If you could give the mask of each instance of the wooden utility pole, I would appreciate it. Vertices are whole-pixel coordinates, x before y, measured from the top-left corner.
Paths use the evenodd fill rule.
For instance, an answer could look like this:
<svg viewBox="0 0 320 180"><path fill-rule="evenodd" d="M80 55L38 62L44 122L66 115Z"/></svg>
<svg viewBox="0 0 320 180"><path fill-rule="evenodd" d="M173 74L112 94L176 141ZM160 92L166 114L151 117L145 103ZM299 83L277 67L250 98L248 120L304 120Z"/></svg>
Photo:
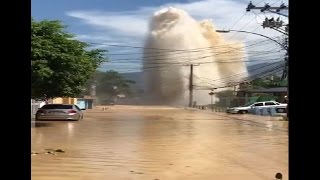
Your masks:
<svg viewBox="0 0 320 180"><path fill-rule="evenodd" d="M193 101L193 87L194 89L193 80L193 67L195 66L199 66L199 64L189 64L185 66L190 66L190 70L189 83L189 107L192 107Z"/></svg>
<svg viewBox="0 0 320 180"><path fill-rule="evenodd" d="M213 95L216 94L212 91L215 89L211 89L213 90L208 94L211 96L211 105L210 105L213 112Z"/></svg>
<svg viewBox="0 0 320 180"><path fill-rule="evenodd" d="M193 97L193 66L195 65L191 64L190 66L190 70L189 85L189 107L192 107Z"/></svg>
<svg viewBox="0 0 320 180"><path fill-rule="evenodd" d="M288 15L287 14L283 14L279 12L282 10L288 10L288 6L283 3L278 7L271 7L268 3L264 4L266 5L262 7L257 7L254 5L253 5L251 1L250 2L247 7L246 10L248 12L252 9L260 9L261 12L267 11L269 12L278 14L283 16L288 17Z"/></svg>

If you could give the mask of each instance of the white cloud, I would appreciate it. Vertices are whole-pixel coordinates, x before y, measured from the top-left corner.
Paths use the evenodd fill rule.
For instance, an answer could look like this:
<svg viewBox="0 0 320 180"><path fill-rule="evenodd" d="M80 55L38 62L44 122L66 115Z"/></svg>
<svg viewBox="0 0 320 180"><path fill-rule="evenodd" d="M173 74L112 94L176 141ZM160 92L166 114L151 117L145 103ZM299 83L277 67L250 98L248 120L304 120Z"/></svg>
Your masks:
<svg viewBox="0 0 320 180"><path fill-rule="evenodd" d="M122 34L126 36L142 36L146 33L147 29L147 23L146 18L143 18L138 11L136 14L129 15L129 14L120 15L117 13L112 13L96 11L73 11L71 12L67 12L67 15L73 17L77 18L94 27L99 29L106 30L117 31L114 33L121 34Z"/></svg>
<svg viewBox="0 0 320 180"><path fill-rule="evenodd" d="M246 12L245 10L248 2L227 0L205 0L201 1L190 1L187 3L172 3L164 4L160 7L142 7L135 11L114 12L92 11L87 11L83 10L67 12L67 15L78 19L99 30L106 30L118 36L144 37L147 31L148 25L148 21L153 12L161 8L171 6L186 10L190 15L200 20L203 19L212 19L217 28L221 29L224 28L229 28ZM255 18L254 12L248 12L233 28L239 29L245 26L244 29L251 30L251 31L257 27L257 23L263 23L264 15ZM260 32L273 35L274 31L267 29L258 31Z"/></svg>
<svg viewBox="0 0 320 180"><path fill-rule="evenodd" d="M79 34L80 35L76 35L75 39L76 37L76 39L85 41L88 40L98 40L107 41L112 40L112 37L111 37L107 35L93 35Z"/></svg>

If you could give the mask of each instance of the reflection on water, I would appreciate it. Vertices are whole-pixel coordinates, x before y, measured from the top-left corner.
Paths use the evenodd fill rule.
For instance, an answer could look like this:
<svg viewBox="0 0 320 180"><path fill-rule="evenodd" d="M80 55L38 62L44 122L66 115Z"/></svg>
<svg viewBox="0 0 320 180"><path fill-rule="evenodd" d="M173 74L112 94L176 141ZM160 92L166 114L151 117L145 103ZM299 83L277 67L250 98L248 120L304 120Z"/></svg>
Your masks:
<svg viewBox="0 0 320 180"><path fill-rule="evenodd" d="M273 126L273 122L271 121L267 121L267 125L266 126L268 129L268 131L272 131Z"/></svg>
<svg viewBox="0 0 320 180"><path fill-rule="evenodd" d="M67 123L68 134L68 138L73 138L74 132L74 123L72 122L73 123L69 123L71 122Z"/></svg>
<svg viewBox="0 0 320 180"><path fill-rule="evenodd" d="M47 122L35 121L31 121L31 127L34 128L39 127L37 128L42 127L47 127L51 125L51 124Z"/></svg>
<svg viewBox="0 0 320 180"><path fill-rule="evenodd" d="M280 172L284 175L283 179L287 179L288 169L288 140L287 129L277 122L260 123L247 121L234 120L230 117L224 117L198 111L192 111L176 109L138 108L132 109L118 106L101 114L93 111L86 112L86 118L78 122L50 122L50 126L38 128L32 128L32 151L39 151L48 148L65 150L66 154L50 155L41 154L32 156L32 180L64 180L95 179L101 180L110 179L212 179L218 180L233 179L257 180L262 179L273 179L276 172Z"/></svg>

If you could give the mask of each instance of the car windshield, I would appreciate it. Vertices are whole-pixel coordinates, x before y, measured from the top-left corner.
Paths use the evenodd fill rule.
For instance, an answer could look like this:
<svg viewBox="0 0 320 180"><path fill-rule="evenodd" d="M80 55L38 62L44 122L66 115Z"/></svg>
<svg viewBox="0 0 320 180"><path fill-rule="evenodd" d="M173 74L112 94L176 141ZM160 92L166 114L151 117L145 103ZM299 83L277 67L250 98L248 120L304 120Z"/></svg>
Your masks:
<svg viewBox="0 0 320 180"><path fill-rule="evenodd" d="M72 109L72 105L68 105L58 104L47 104L49 105L45 105L40 109Z"/></svg>
<svg viewBox="0 0 320 180"><path fill-rule="evenodd" d="M246 107L252 105L254 103L248 103L246 104L245 104L239 107Z"/></svg>

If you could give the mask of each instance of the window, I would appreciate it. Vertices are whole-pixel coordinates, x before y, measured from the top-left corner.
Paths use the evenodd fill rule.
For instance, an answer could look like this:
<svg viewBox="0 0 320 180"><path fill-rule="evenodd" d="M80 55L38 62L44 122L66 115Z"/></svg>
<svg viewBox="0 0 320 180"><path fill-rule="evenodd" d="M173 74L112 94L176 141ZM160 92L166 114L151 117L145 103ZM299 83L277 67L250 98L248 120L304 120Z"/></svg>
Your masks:
<svg viewBox="0 0 320 180"><path fill-rule="evenodd" d="M275 103L273 102L266 102L265 105L267 106L271 105L275 105Z"/></svg>
<svg viewBox="0 0 320 180"><path fill-rule="evenodd" d="M72 105L68 105L58 104L46 104L48 105L44 105L41 109L72 109Z"/></svg>
<svg viewBox="0 0 320 180"><path fill-rule="evenodd" d="M254 103L248 103L246 104L239 107L247 107L252 105Z"/></svg>
<svg viewBox="0 0 320 180"><path fill-rule="evenodd" d="M78 111L82 111L81 110L76 104L75 107Z"/></svg>
<svg viewBox="0 0 320 180"><path fill-rule="evenodd" d="M255 106L263 106L263 103L257 103L255 104L253 105Z"/></svg>

